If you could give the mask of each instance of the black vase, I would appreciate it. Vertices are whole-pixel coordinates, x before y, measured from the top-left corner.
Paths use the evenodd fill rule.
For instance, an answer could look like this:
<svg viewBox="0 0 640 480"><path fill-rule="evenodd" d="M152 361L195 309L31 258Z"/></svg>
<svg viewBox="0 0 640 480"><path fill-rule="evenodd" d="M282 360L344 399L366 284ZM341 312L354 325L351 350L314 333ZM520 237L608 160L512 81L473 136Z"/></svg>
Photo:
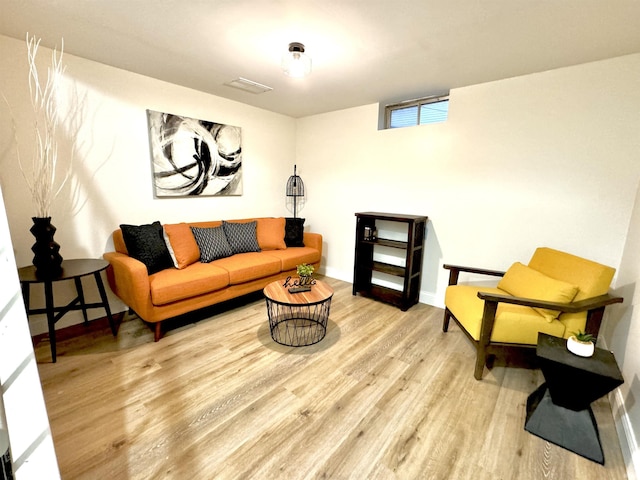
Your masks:
<svg viewBox="0 0 640 480"><path fill-rule="evenodd" d="M33 225L30 230L36 240L31 249L34 253L33 264L36 268L36 275L43 277L54 277L60 275L62 271L61 266L63 259L59 252L60 246L53 238L57 228L51 224L51 217L32 217Z"/></svg>

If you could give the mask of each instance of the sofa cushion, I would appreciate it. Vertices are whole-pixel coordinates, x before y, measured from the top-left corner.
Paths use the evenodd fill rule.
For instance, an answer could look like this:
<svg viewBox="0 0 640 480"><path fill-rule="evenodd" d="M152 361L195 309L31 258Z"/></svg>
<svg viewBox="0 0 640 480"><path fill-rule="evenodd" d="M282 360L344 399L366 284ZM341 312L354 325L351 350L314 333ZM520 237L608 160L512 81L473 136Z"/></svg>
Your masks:
<svg viewBox="0 0 640 480"><path fill-rule="evenodd" d="M227 271L210 263L206 263L196 262L187 268L179 270L175 269L169 269L161 271L150 277L151 300L154 305L163 305L177 301L186 299L225 288L229 285L229 276Z"/></svg>
<svg viewBox="0 0 640 480"><path fill-rule="evenodd" d="M257 252L261 250L257 240L257 222L255 221L240 223L223 221L222 225L228 242L234 254L249 252Z"/></svg>
<svg viewBox="0 0 640 480"><path fill-rule="evenodd" d="M198 261L200 257L200 252L192 230L186 223L180 223L178 224L170 224L164 225L164 232L169 241L170 251L173 250L173 257L176 268L182 269Z"/></svg>
<svg viewBox="0 0 640 480"><path fill-rule="evenodd" d="M285 225L285 243L287 247L305 247L303 240L304 226L305 218L295 218L287 217Z"/></svg>
<svg viewBox="0 0 640 480"><path fill-rule="evenodd" d="M284 240L285 234L285 220L282 216L278 218L261 218L257 219L258 226L257 227L258 242L262 250L269 250L286 249L287 246Z"/></svg>
<svg viewBox="0 0 640 480"><path fill-rule="evenodd" d="M159 221L156 221L151 224L137 225L122 224L120 227L127 250L130 256L144 263L150 275L167 268L174 267L173 261L167 248L163 233L163 228Z"/></svg>
<svg viewBox="0 0 640 480"><path fill-rule="evenodd" d="M578 291L578 287L562 281L554 279L543 274L516 261L508 270L498 284L497 287L514 296L561 303L571 303L576 296ZM536 311L550 322L557 318L561 312L555 310L540 308L535 308Z"/></svg>
<svg viewBox="0 0 640 480"><path fill-rule="evenodd" d="M234 285L239 284L271 275L281 272L281 263L279 259L262 252L248 252L246 253L238 254L231 257L219 259L215 261L214 265L227 271L229 275L229 284Z"/></svg>
<svg viewBox="0 0 640 480"><path fill-rule="evenodd" d="M265 253L279 260L281 264L281 270L284 271L295 269L297 265L304 263L312 264L320 261L320 253L315 249L308 247L291 247L284 250L276 250L265 252Z"/></svg>
<svg viewBox="0 0 640 480"><path fill-rule="evenodd" d="M226 237L222 226L209 228L190 227L193 233L200 252L200 262L207 263L217 259L227 257L233 254Z"/></svg>

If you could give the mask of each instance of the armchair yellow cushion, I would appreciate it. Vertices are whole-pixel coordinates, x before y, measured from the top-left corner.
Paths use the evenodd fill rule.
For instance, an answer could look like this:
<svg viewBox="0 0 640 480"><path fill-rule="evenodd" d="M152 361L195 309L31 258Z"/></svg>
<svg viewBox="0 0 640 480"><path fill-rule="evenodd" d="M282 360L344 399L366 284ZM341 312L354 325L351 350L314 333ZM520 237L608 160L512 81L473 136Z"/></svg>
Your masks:
<svg viewBox="0 0 640 480"><path fill-rule="evenodd" d="M495 343L502 343L536 345L538 332L542 332L559 337L565 336L565 326L558 320L548 321L533 309L529 307L500 303L497 310L496 317L490 340ZM448 308L474 340L479 341L484 305L484 301L477 296L479 291L504 295L508 293L495 287L482 287L467 285L453 285L446 288L445 301Z"/></svg>
<svg viewBox="0 0 640 480"><path fill-rule="evenodd" d="M540 272L518 262L516 262L509 269L497 285L498 288L514 296L552 302L565 303L572 303L578 292L578 287L569 283L549 277ZM560 312L555 310L540 308L535 308L536 311L550 322L558 318Z"/></svg>
<svg viewBox="0 0 640 480"><path fill-rule="evenodd" d="M528 264L528 266L550 277L578 286L579 290L573 301L578 301L602 295L607 293L615 273L615 269L611 267L564 252L545 247L539 247L535 252Z"/></svg>

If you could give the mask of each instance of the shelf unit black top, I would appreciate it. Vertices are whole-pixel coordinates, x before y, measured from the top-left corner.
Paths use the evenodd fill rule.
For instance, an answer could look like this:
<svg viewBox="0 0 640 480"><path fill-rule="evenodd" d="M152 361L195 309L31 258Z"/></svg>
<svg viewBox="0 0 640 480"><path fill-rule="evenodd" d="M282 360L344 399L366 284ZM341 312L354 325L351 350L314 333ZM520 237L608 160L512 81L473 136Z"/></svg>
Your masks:
<svg viewBox="0 0 640 480"><path fill-rule="evenodd" d="M382 213L378 212L362 212L358 213L355 213L355 216L360 217L367 217L374 218L382 220L397 221L403 221L407 222L412 221L427 221L428 217L426 216L422 216L403 214Z"/></svg>

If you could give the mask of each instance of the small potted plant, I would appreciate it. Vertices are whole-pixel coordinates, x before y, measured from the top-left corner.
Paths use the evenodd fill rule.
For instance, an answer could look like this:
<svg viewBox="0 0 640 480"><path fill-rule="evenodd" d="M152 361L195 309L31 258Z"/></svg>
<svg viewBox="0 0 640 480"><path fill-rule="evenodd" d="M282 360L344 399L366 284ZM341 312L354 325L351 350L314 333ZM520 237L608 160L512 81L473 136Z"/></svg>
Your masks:
<svg viewBox="0 0 640 480"><path fill-rule="evenodd" d="M594 341L595 339L593 335L581 331L573 332L573 333L567 340L567 349L571 352L579 356L586 357L590 357L593 355L595 348Z"/></svg>
<svg viewBox="0 0 640 480"><path fill-rule="evenodd" d="M297 265L296 269L298 274L300 278L300 285L312 285L312 275L314 271L314 265L304 264Z"/></svg>

